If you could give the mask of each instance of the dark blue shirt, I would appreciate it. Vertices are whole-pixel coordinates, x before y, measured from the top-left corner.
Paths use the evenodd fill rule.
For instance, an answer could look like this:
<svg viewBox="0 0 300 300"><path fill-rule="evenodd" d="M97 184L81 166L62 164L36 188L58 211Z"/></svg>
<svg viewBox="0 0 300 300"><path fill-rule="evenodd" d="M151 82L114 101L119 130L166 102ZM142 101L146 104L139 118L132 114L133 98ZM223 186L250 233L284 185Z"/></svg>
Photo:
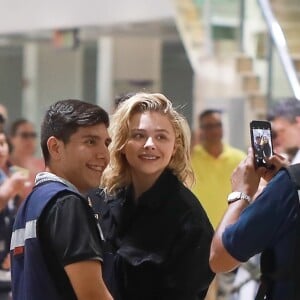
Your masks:
<svg viewBox="0 0 300 300"><path fill-rule="evenodd" d="M222 238L224 246L231 256L240 261L244 262L254 255L271 248L274 255L274 266L276 270L285 270L291 268L295 265L296 237L299 218L300 213L299 208L299 198L297 189L295 185L291 180L286 170L281 170L270 182L254 202L245 209L236 223L227 227L223 234ZM294 286L291 280L279 280L274 284L271 294L267 299L274 299L278 300L287 299L293 299Z"/></svg>

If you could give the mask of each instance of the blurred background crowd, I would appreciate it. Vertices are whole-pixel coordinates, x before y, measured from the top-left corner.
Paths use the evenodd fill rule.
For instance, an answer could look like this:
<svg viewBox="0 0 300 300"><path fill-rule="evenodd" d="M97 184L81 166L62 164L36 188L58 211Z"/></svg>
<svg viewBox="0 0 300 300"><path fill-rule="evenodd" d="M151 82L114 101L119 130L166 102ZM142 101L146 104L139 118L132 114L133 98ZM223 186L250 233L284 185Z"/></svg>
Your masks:
<svg viewBox="0 0 300 300"><path fill-rule="evenodd" d="M148 1L128 0L119 2L90 0L63 1L54 0L46 5L39 5L32 0L17 5L12 1L0 0L0 221L0 278L0 291L3 284L3 299L7 298L9 261L7 257L12 223L17 207L31 190L36 172L43 170L44 164L40 157L39 143L39 125L46 107L57 100L70 98L79 99L98 104L111 113L114 109L116 97L139 91L162 92L167 96L187 119L193 132L193 148L192 157L196 180L193 191L202 203L214 227L216 227L226 207L226 198L230 190L230 173L244 157L250 143L249 122L254 119L269 119L272 123L273 145L276 152L286 155L292 163L300 162L300 108L298 102L300 98L299 72L300 64L300 42L298 38L300 10L298 0L154 0ZM251 282L250 290L254 292L257 276L257 257L244 268L225 276L218 276L211 289L208 299L249 299L249 290L239 288Z"/></svg>

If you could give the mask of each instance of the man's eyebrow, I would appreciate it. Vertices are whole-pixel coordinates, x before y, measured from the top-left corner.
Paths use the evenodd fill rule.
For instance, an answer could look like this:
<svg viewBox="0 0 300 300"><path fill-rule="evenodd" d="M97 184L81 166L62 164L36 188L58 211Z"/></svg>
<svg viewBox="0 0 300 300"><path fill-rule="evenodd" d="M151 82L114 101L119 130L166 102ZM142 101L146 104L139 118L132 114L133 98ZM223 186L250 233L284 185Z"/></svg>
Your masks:
<svg viewBox="0 0 300 300"><path fill-rule="evenodd" d="M86 138L101 139L101 137L97 135L87 134L88 135L84 135L80 138L84 139Z"/></svg>
<svg viewBox="0 0 300 300"><path fill-rule="evenodd" d="M80 138L83 139L89 139L87 138L91 139L98 140L103 140L111 142L113 140L109 137L103 137L98 135L88 134L86 135L84 135Z"/></svg>

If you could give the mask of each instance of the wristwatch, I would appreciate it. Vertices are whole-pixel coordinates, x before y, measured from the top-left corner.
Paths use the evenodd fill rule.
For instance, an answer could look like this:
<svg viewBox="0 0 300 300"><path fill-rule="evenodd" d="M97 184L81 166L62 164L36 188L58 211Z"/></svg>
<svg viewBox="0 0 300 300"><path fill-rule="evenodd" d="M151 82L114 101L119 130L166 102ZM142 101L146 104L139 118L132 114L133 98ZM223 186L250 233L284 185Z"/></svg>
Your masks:
<svg viewBox="0 0 300 300"><path fill-rule="evenodd" d="M242 192L233 192L229 194L227 199L228 203L229 204L239 200L245 200L249 205L251 201L251 197L246 194Z"/></svg>

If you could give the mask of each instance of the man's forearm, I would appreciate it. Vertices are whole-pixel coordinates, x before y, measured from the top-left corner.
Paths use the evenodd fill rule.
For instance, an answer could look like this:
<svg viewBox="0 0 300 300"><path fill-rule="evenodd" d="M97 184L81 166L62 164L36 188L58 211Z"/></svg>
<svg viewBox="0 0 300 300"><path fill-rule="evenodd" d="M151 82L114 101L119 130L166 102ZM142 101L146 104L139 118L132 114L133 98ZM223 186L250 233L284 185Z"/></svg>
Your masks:
<svg viewBox="0 0 300 300"><path fill-rule="evenodd" d="M230 204L217 229L216 230L212 241L210 255L210 266L213 271L217 273L220 272L227 272L233 269L238 266L240 262L231 256L225 248L222 241L222 237L223 233L228 226L235 223L239 218L242 211L249 205L246 201L242 199Z"/></svg>
<svg viewBox="0 0 300 300"><path fill-rule="evenodd" d="M69 278L73 288L78 300L111 300L113 299L103 281L102 276L102 272L100 262L95 260L89 260L85 261L82 261L65 266L65 270Z"/></svg>

